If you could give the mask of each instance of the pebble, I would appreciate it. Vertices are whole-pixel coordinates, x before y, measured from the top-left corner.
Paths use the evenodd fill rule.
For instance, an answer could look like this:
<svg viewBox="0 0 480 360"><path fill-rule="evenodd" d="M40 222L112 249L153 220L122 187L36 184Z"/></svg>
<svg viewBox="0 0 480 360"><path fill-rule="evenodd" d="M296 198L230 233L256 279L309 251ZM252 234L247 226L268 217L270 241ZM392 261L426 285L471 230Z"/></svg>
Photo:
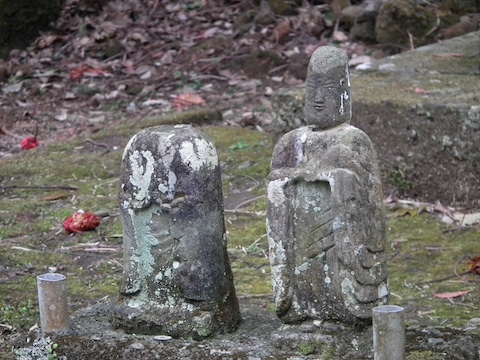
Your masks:
<svg viewBox="0 0 480 360"><path fill-rule="evenodd" d="M134 349L140 350L144 349L144 345L142 343L138 342L135 342L131 344L130 347Z"/></svg>
<svg viewBox="0 0 480 360"><path fill-rule="evenodd" d="M167 335L158 335L153 337L155 338L153 339L160 341L167 341L172 339L172 337Z"/></svg>

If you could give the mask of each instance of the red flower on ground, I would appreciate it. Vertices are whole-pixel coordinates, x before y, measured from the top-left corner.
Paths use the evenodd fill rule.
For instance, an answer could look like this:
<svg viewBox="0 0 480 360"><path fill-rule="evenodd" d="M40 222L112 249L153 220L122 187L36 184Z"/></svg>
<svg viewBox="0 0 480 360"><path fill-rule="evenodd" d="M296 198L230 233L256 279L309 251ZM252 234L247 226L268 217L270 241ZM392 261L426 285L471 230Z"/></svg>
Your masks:
<svg viewBox="0 0 480 360"><path fill-rule="evenodd" d="M97 215L86 212L80 211L75 212L72 216L65 219L63 226L66 231L70 233L75 233L93 230L100 225L101 218Z"/></svg>
<svg viewBox="0 0 480 360"><path fill-rule="evenodd" d="M39 144L35 136L30 136L25 138L24 138L21 143L21 148L24 150L28 150L37 147Z"/></svg>

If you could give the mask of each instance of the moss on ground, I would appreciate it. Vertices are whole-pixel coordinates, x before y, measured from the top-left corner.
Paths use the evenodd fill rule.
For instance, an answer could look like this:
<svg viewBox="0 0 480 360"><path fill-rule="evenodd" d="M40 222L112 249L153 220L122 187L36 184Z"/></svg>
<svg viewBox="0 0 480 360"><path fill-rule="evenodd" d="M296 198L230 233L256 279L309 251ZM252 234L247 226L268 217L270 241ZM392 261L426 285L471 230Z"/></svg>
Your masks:
<svg viewBox="0 0 480 360"><path fill-rule="evenodd" d="M478 280L471 274L466 274L466 262L468 258L479 254L478 241L479 229L457 229L451 228L426 214L419 216L394 218L388 222L388 226L390 259L388 263L390 274L389 278L392 294L391 302L405 307L409 315L406 322L415 325L421 323L462 327L472 318L477 316L480 305ZM470 291L464 296L450 300L435 298L434 294L459 291Z"/></svg>
<svg viewBox="0 0 480 360"><path fill-rule="evenodd" d="M434 353L430 351L415 351L410 353L406 356L406 360L438 360L442 358L439 355Z"/></svg>
<svg viewBox="0 0 480 360"><path fill-rule="evenodd" d="M139 129L140 123L138 127L122 126L95 134L94 140L112 145L109 153L82 140L68 144L37 148L0 162L0 292L0 322L18 328L27 329L38 321L35 276L53 269L67 275L68 290L73 309L96 302L114 299L118 291L122 268L121 229L118 217L117 193L121 154L127 141ZM427 214L420 216L393 218L388 221L389 276L392 293L392 303L404 306L407 311L407 325L431 324L463 327L472 317L478 317L479 300L478 275L454 275L464 272L467 258L478 254L479 229L473 228L467 231L453 230ZM272 145L269 135L244 129L208 126L202 128L216 145L222 165L222 177L226 195L239 191L250 192L250 200L236 210L226 214L225 219L228 235L228 245L238 296L271 295L267 240L265 234L265 177L268 173ZM78 209L107 212L109 216L103 219L97 231L74 235L69 235L62 230L62 221ZM451 301L435 298L434 293L454 291L471 291L466 295ZM75 186L77 190L45 190L42 186ZM35 188L7 188L10 186L39 186ZM19 305L23 310L17 314L11 311Z"/></svg>

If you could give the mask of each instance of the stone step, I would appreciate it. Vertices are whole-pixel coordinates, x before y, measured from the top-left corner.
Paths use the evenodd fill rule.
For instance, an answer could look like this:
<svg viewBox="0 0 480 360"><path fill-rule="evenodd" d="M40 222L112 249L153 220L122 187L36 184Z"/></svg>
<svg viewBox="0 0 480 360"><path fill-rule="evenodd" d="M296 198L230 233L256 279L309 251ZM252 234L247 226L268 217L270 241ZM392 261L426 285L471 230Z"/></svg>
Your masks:
<svg viewBox="0 0 480 360"><path fill-rule="evenodd" d="M386 194L394 192L400 197L411 197L432 202L439 200L444 204L469 208L480 208L480 30L463 36L451 39L380 60L369 69L352 71L353 124L366 132L372 140L377 150ZM273 107L276 111L274 124L276 133L284 133L294 128L304 125L303 114L304 90L301 86L281 90L273 98Z"/></svg>

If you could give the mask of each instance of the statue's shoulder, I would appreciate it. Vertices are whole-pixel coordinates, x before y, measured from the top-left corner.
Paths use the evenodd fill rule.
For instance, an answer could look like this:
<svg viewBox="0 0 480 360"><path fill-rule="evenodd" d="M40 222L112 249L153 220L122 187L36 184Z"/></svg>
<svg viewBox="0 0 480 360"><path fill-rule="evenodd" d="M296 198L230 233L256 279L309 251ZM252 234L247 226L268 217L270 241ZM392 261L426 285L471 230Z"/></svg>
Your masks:
<svg viewBox="0 0 480 360"><path fill-rule="evenodd" d="M371 140L367 134L362 130L352 125L346 125L338 134L341 139L341 142L345 145L349 145L353 147L357 146L369 148L373 149L373 144Z"/></svg>
<svg viewBox="0 0 480 360"><path fill-rule="evenodd" d="M302 157L303 151L303 145L307 140L312 131L307 125L290 131L281 137L277 142L273 150L271 167L274 169L281 167L293 167L297 166L299 161Z"/></svg>

